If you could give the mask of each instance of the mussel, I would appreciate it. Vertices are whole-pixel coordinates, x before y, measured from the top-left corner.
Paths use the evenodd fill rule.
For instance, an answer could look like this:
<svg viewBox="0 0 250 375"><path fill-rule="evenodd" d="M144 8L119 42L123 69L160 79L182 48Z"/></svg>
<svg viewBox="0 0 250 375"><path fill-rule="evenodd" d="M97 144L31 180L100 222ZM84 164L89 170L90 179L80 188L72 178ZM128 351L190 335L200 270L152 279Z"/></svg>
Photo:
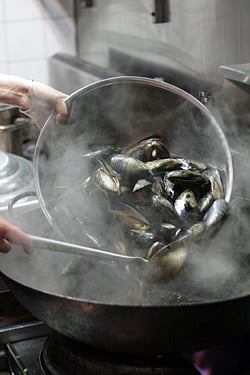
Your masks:
<svg viewBox="0 0 250 375"><path fill-rule="evenodd" d="M92 175L89 179L94 183L95 189L99 189L106 204L102 206L102 217L107 220L103 223L103 228L109 227L105 232L110 234L110 249L123 254L129 252L136 256L139 252L144 251L145 257L154 259L164 277L172 277L178 274L183 269L188 252L182 238L186 238L190 241L199 241L209 238L219 229L229 213L229 207L223 198L224 194L219 170L200 161L170 154L166 144L165 138L160 135L153 135L135 142L132 146L128 146L123 149L112 146L106 147L104 146L82 156L90 159L93 166ZM81 185L90 192L90 185L89 180ZM113 242L111 237L114 232L114 228L119 235ZM162 256L157 256L161 249L165 249Z"/></svg>

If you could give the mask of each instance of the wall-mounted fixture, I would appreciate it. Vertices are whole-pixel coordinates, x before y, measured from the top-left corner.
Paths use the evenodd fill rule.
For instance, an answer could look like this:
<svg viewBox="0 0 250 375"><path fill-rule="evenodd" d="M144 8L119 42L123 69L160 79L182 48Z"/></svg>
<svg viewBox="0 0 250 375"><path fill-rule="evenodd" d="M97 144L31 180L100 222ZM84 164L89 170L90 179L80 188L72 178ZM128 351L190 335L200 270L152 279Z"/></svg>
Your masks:
<svg viewBox="0 0 250 375"><path fill-rule="evenodd" d="M163 23L170 22L170 0L154 0L154 9L152 13L152 15L154 19L154 23Z"/></svg>

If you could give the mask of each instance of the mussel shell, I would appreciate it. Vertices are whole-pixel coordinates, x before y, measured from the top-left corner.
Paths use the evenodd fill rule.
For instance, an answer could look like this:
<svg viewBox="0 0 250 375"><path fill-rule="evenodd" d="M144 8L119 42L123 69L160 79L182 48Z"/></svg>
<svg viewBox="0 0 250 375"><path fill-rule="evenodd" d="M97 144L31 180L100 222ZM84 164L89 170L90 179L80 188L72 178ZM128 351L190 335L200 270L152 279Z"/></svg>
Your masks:
<svg viewBox="0 0 250 375"><path fill-rule="evenodd" d="M135 158L144 162L150 161L158 159L166 158L170 156L169 152L166 147L165 143L162 138L161 136L157 135L154 136L146 137L125 150L125 155Z"/></svg>

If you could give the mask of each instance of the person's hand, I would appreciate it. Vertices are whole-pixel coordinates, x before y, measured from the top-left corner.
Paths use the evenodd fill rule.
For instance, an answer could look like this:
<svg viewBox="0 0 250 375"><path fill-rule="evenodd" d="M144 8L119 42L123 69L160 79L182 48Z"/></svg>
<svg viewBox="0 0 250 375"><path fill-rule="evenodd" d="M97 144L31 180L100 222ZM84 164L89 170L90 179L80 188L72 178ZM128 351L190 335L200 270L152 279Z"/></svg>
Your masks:
<svg viewBox="0 0 250 375"><path fill-rule="evenodd" d="M51 114L55 114L57 123L63 122L64 117L67 115L67 107L64 101L67 95L47 85L37 81L29 80L16 76L0 74L0 102L18 107L19 107L20 111L32 118L33 121L41 128Z"/></svg>
<svg viewBox="0 0 250 375"><path fill-rule="evenodd" d="M19 102L19 107L21 112L28 116L32 118L35 123L41 128L51 114L55 114L57 123L63 122L63 121L67 114L67 107L64 101L67 95L49 86L44 84L37 81L30 81L30 87L26 95L22 96Z"/></svg>
<svg viewBox="0 0 250 375"><path fill-rule="evenodd" d="M21 229L7 221L4 217L0 216L0 252L4 253L8 253L11 249L11 243L15 243L20 245L22 246L24 251L28 254L32 253L33 249L32 243L28 236L24 233Z"/></svg>

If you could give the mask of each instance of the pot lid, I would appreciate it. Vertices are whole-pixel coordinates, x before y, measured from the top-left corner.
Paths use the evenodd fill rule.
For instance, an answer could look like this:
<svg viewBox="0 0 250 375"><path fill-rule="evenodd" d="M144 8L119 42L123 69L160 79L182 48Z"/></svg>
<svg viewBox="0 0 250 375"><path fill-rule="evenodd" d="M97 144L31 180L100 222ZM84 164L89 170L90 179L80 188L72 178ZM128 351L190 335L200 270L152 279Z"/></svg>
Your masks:
<svg viewBox="0 0 250 375"><path fill-rule="evenodd" d="M0 206L8 204L9 200L21 193L30 190L34 190L33 183L33 167L31 162L17 155L0 151L0 187L1 185L0 194Z"/></svg>

